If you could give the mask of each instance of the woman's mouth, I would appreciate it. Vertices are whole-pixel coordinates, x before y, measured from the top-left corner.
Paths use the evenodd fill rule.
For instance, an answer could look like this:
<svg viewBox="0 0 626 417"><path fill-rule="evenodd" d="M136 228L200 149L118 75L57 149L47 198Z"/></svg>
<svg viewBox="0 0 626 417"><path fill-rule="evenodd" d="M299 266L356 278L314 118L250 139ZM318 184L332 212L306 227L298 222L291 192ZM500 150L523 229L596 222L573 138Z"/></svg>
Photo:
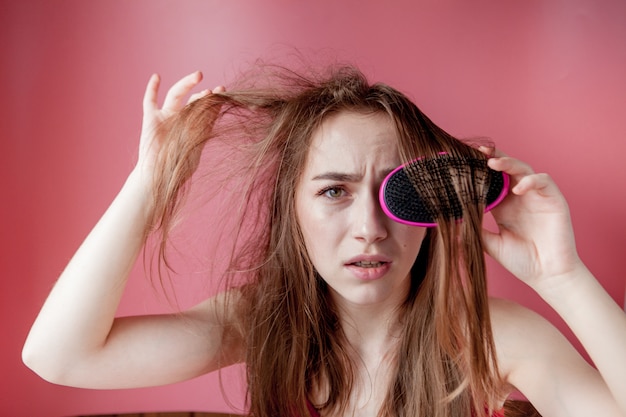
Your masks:
<svg viewBox="0 0 626 417"><path fill-rule="evenodd" d="M384 277L389 271L392 263L386 259L371 259L362 259L364 257L360 257L361 259L354 259L353 261L346 264L347 268L357 279L367 281L374 280Z"/></svg>
<svg viewBox="0 0 626 417"><path fill-rule="evenodd" d="M364 268L375 268L380 267L386 263L387 262L369 261L360 261L358 262L354 262L353 265Z"/></svg>

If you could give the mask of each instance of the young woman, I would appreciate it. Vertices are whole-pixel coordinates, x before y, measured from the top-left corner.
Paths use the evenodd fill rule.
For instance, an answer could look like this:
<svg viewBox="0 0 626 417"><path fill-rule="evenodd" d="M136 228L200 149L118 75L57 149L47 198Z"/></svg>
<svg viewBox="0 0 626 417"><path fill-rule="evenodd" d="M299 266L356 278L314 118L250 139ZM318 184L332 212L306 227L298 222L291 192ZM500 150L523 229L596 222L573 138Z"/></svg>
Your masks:
<svg viewBox="0 0 626 417"><path fill-rule="evenodd" d="M484 146L475 149L439 129L402 94L383 84L370 85L355 68L333 68L318 77L306 77L283 70L242 86L194 93L185 107L185 98L201 80L200 72L189 75L171 87L161 108L157 103L159 76L151 77L144 99L144 116L138 163L117 197L63 272L32 328L23 352L24 362L45 379L60 384L92 388L125 388L177 382L241 361L247 364L249 412L255 416L427 416L444 417L498 415L509 393L519 389L544 416L626 416L626 317L577 256L566 202L549 176L535 173L527 164ZM150 233L160 236L162 258L190 178L197 168L205 144L220 140L238 149L239 166L231 166L233 178L241 179L238 229L229 233L237 240L228 272L229 289L180 314L133 317L114 316L129 272ZM508 197L492 211L500 230L495 233L481 229L485 193L475 174L462 175L454 180L463 218L445 209L450 192L438 179L416 180L415 186L427 189L436 205L437 226L425 228L398 223L383 213L378 197L381 182L394 168L417 158L434 159L443 154L485 161L491 169L507 173L512 181ZM511 302L487 298L484 251L533 288L560 314L583 344L596 366L589 366L558 331L543 318Z"/></svg>

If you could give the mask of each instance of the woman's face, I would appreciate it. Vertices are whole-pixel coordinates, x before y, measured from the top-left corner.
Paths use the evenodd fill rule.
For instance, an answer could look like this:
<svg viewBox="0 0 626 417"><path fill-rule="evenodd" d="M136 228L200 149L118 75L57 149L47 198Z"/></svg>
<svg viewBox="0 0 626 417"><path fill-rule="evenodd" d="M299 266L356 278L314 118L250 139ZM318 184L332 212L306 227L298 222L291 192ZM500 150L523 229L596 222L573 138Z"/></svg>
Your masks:
<svg viewBox="0 0 626 417"><path fill-rule="evenodd" d="M410 272L425 234L425 229L401 224L393 221L384 214L378 200L379 188L384 177L401 163L397 150L397 135L391 119L386 114L365 114L353 112L343 112L327 118L314 133L302 176L297 188L296 199L296 211L309 255L317 271L327 283L337 302L344 305L397 305L405 300L410 284Z"/></svg>

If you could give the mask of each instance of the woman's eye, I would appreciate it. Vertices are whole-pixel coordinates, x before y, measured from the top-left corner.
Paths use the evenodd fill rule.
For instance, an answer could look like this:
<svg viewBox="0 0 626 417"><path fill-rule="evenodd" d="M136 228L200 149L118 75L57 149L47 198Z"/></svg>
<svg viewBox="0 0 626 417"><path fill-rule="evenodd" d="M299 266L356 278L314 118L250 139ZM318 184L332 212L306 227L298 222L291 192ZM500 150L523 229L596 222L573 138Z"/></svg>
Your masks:
<svg viewBox="0 0 626 417"><path fill-rule="evenodd" d="M345 192L342 188L338 187L329 187L320 191L319 195L323 195L331 199L336 199L341 197L344 196Z"/></svg>

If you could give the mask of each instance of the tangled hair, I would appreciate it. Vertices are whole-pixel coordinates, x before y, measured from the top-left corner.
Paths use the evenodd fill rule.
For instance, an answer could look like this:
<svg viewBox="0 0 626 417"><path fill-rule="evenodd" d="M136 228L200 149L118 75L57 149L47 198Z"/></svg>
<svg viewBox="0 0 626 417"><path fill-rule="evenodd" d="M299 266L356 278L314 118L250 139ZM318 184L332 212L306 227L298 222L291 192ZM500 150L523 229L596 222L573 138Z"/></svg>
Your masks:
<svg viewBox="0 0 626 417"><path fill-rule="evenodd" d="M324 281L319 277L307 253L295 211L295 192L304 166L313 133L328 116L344 111L387 114L397 129L399 155L404 163L421 156L435 156L442 151L463 157L484 158L475 148L453 137L430 121L406 96L385 84L370 84L355 67L337 67L313 76L304 76L275 66L221 94L209 95L188 105L164 128L167 135L157 167L152 228L159 233L162 258L188 183L207 141L219 140L241 153L239 169L232 167L233 177L240 178L238 214L239 226L232 233L236 239L227 275L237 288L230 291L237 314L234 326L245 347L250 414L256 417L307 416L313 390L324 386L325 400L312 405L321 410L345 411L354 380L354 370L336 310ZM502 395L489 316L484 255L480 236L484 205L470 197L463 207L463 222L441 215L437 227L428 231L412 271L411 287L401 310L402 335L393 362L393 377L379 415L445 417L479 415L496 406ZM483 193L468 176L455 185L469 193ZM434 198L447 198L433 185Z"/></svg>

